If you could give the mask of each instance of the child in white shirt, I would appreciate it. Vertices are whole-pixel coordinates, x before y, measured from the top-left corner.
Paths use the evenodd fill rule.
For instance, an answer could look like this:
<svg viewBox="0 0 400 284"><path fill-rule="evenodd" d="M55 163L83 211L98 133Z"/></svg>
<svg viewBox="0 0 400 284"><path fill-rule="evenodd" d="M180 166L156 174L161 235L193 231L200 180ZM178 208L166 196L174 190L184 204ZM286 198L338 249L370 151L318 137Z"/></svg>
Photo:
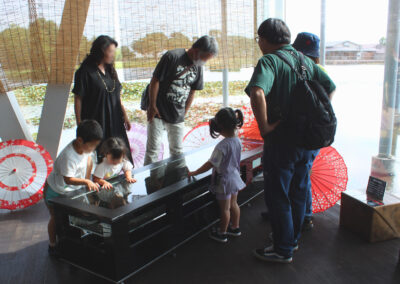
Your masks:
<svg viewBox="0 0 400 284"><path fill-rule="evenodd" d="M125 194L125 192L120 192L117 190L123 187L119 187L115 191L111 191L113 188L112 184L107 181L108 180L119 175L123 172L128 183L133 183L137 181L132 177L132 172L133 166L127 158L127 152L125 144L123 140L119 138L111 137L104 141L100 149L100 154L103 158L98 162L101 162L97 165L93 175L93 181L101 186L99 194L98 194L100 199L106 199L105 202L112 197L112 195L121 195L121 196ZM111 195L106 192L108 191L113 194Z"/></svg>
<svg viewBox="0 0 400 284"><path fill-rule="evenodd" d="M56 235L55 228L54 209L48 200L57 197L66 197L71 195L76 190L84 186L91 190L98 190L99 186L90 180L92 165L91 154L96 148L100 142L103 136L103 132L99 123L94 120L84 120L78 125L76 139L66 146L56 159L53 170L47 179L44 191L44 199L50 214L50 219L48 224L49 244L49 253L56 256Z"/></svg>

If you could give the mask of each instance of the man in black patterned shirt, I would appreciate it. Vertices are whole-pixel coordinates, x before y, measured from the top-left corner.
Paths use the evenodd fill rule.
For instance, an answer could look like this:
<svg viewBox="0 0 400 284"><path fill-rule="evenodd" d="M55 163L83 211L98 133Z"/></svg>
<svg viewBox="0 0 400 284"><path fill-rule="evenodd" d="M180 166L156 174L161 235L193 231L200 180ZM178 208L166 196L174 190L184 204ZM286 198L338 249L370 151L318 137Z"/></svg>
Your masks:
<svg viewBox="0 0 400 284"><path fill-rule="evenodd" d="M182 153L182 145L185 116L190 107L194 97L195 91L203 89L203 72L202 67L205 63L216 55L218 51L218 45L215 39L209 36L203 36L196 41L190 49L177 49L168 51L164 54L154 70L152 79L149 86L149 108L147 109L148 129L148 134L145 161L145 165L158 161L159 154L162 136L164 129L168 132L170 155L178 155Z"/></svg>

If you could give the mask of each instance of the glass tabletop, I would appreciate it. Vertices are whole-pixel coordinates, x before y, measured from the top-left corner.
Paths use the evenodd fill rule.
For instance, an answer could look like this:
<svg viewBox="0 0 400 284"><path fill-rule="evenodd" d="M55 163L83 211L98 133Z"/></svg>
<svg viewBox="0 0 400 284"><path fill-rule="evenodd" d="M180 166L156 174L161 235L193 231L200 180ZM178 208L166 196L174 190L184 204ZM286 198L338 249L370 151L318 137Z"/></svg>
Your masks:
<svg viewBox="0 0 400 284"><path fill-rule="evenodd" d="M173 157L133 171L134 176L137 181L136 183L127 183L123 175L108 180L113 186L112 190L101 189L98 191L87 192L84 188L76 195L72 197L72 199L96 206L114 209L132 203L136 200L188 178L188 172L195 170L205 163L211 155L216 143L213 143L202 148L176 157ZM262 141L242 140L243 147L243 151L248 151L264 145ZM191 182L195 182L195 179L191 179Z"/></svg>
<svg viewBox="0 0 400 284"><path fill-rule="evenodd" d="M400 203L400 198L396 197L398 196L393 195L389 192L385 193L383 200L377 200L372 196L371 196L365 192L358 191L352 190L346 190L344 193L349 196L350 196L359 201L372 207L376 207L380 206L396 204Z"/></svg>

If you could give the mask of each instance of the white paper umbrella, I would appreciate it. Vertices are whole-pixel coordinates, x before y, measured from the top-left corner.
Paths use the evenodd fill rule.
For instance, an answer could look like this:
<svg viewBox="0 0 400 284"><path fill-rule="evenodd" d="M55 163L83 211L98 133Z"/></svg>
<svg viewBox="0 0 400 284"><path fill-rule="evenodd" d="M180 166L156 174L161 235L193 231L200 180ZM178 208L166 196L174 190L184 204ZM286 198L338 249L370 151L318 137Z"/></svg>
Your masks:
<svg viewBox="0 0 400 284"><path fill-rule="evenodd" d="M0 143L0 208L12 210L28 207L38 202L43 197L43 189L45 182L53 167L53 162L48 152L41 146L33 142L24 140L12 140Z"/></svg>
<svg viewBox="0 0 400 284"><path fill-rule="evenodd" d="M184 151L189 151L211 143L220 142L224 137L220 136L218 138L214 139L211 137L210 132L209 122L205 122L198 125L189 131L185 136L183 140L183 147ZM252 150L263 145L263 141L256 140L252 139L249 139L240 133L239 132L239 137L242 138L242 152L244 152Z"/></svg>

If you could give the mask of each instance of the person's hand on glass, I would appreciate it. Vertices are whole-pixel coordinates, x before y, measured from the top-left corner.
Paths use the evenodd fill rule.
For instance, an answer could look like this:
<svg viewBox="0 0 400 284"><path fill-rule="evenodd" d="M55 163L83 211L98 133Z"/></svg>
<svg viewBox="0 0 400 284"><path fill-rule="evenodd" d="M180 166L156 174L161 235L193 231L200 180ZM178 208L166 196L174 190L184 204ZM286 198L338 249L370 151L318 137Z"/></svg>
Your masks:
<svg viewBox="0 0 400 284"><path fill-rule="evenodd" d="M195 177L197 174L197 172L195 171L189 171L188 174L188 181L191 182L189 181L194 181L196 180Z"/></svg>
<svg viewBox="0 0 400 284"><path fill-rule="evenodd" d="M92 191L99 191L99 184L95 183L90 180L87 180L86 184L89 190Z"/></svg>
<svg viewBox="0 0 400 284"><path fill-rule="evenodd" d="M106 181L104 181L102 188L107 190L111 190L113 188L112 184Z"/></svg>
<svg viewBox="0 0 400 284"><path fill-rule="evenodd" d="M128 183L135 183L136 181L137 180L132 177L132 172L130 170L126 170L128 171L125 171L125 178Z"/></svg>
<svg viewBox="0 0 400 284"><path fill-rule="evenodd" d="M188 177L192 177L197 175L195 171L189 171L188 173Z"/></svg>
<svg viewBox="0 0 400 284"><path fill-rule="evenodd" d="M135 178L131 177L126 177L126 181L129 183L136 183L137 181Z"/></svg>

